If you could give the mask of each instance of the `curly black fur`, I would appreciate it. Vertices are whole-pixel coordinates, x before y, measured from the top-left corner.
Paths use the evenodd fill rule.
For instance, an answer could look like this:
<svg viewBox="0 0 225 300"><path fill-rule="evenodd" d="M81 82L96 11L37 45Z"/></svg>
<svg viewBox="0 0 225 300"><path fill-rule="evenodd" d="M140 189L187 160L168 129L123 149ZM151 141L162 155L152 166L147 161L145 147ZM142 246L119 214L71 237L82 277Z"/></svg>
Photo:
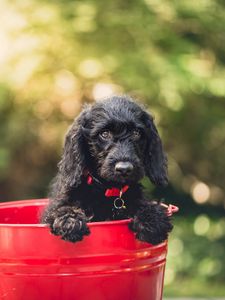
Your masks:
<svg viewBox="0 0 225 300"><path fill-rule="evenodd" d="M158 203L145 200L143 194L141 185L137 182L146 174L155 185L166 185L168 181L167 174L167 162L157 130L153 122L153 118L140 106L127 96L121 97L116 96L85 107L81 113L75 120L66 136L63 154L58 166L58 172L51 189L50 202L41 220L49 225L53 234L60 235L62 239L74 242L82 240L83 236L90 233L87 222L129 218L133 219L130 228L135 232L138 239L154 244L157 244L167 239L169 233L172 229L170 219L166 214L165 209ZM113 204L115 197L106 198L104 192L106 188L115 187L120 188L128 183L129 189L123 196L127 209L117 210ZM99 184L87 185L87 173L91 173ZM130 166L129 170L122 171L115 167L121 162Z"/></svg>

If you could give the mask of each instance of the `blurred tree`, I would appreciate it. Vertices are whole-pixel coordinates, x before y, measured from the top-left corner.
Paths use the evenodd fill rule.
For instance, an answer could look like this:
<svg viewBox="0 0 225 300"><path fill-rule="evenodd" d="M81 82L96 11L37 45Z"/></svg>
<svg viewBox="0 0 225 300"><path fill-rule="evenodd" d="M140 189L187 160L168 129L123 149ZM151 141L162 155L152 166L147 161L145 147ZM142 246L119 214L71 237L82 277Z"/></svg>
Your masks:
<svg viewBox="0 0 225 300"><path fill-rule="evenodd" d="M171 0L114 1L36 0L22 1L4 0L0 4L0 16L1 20L0 41L1 46L0 57L0 181L0 201L15 199L46 196L48 183L54 175L61 150L63 136L68 126L80 110L83 102L88 102L117 93L128 93L146 104L155 117L167 151L169 156L170 178L171 185L167 190L153 192L168 199L174 197L180 201L180 206L187 206L183 213L194 212L193 220L197 220L199 211L209 214L213 209L219 215L224 212L225 144L225 34L225 2L219 0L183 1ZM221 262L221 256L215 260L200 260L201 264L195 273L196 277L208 267L208 275L216 264ZM209 231L214 229L223 233L215 235L220 242L220 249L224 249L224 230L210 222ZM193 236L193 245L198 239L198 231L190 233L178 221L182 234ZM190 268L186 271L178 266L175 270L181 276L191 276ZM219 278L225 269L224 265L219 273L205 276L205 280ZM189 244L174 232L176 240L181 240L184 248ZM201 247L193 255L193 263L188 266L196 265L195 257L202 251ZM148 190L153 188L148 183L144 182ZM211 237L206 235L204 240L210 242ZM187 253L182 251L182 259Z"/></svg>
<svg viewBox="0 0 225 300"><path fill-rule="evenodd" d="M139 2L135 1L90 1L34 1L5 1L1 2L1 17L2 21L1 38L1 117L2 143L0 155L2 185L2 200L10 198L43 195L43 190L52 175L60 150L63 133L70 122L80 109L81 102L103 97L112 93L129 93L145 102L151 109L161 127L163 138L170 157L170 171L172 184L177 188L196 196L196 188L205 194L204 199L193 198L198 202L222 203L224 196L224 175L225 125L224 44L224 28L225 18L223 1L203 1L192 3L185 1L161 1L147 0ZM49 168L49 172L43 177L44 170ZM29 179L24 181L29 168ZM11 184L14 188L8 189Z"/></svg>

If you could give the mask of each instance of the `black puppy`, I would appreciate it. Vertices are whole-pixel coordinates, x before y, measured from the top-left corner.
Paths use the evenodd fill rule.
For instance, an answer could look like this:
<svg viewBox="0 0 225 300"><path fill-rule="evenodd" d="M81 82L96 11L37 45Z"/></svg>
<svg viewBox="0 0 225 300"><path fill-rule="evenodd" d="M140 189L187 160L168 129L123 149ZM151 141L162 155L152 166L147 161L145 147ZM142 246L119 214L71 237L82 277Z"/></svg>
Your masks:
<svg viewBox="0 0 225 300"><path fill-rule="evenodd" d="M43 222L49 224L52 233L61 236L63 240L74 242L82 240L83 236L90 233L87 222L132 218L130 229L134 231L138 239L153 244L157 244L167 239L169 233L172 229L170 219L166 214L166 209L158 203L144 199L141 186L138 182L146 174L155 185L167 185L167 162L157 130L150 115L128 97L115 97L87 106L75 120L66 136L63 154L58 166L59 170L52 186L50 197L50 203L43 215Z"/></svg>

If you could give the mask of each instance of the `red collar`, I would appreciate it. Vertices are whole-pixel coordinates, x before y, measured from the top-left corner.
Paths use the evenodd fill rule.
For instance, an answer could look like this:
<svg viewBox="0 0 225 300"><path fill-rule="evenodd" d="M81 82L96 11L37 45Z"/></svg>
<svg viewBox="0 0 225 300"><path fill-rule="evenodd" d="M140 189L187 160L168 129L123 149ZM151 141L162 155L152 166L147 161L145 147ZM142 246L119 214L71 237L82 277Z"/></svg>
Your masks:
<svg viewBox="0 0 225 300"><path fill-rule="evenodd" d="M106 197L121 197L123 193L124 193L130 188L128 187L130 186L126 185L124 186L120 189L119 189L115 187L109 188L111 189L106 189L105 194ZM89 174L87 178L87 183L88 185L92 185L94 181L93 177Z"/></svg>

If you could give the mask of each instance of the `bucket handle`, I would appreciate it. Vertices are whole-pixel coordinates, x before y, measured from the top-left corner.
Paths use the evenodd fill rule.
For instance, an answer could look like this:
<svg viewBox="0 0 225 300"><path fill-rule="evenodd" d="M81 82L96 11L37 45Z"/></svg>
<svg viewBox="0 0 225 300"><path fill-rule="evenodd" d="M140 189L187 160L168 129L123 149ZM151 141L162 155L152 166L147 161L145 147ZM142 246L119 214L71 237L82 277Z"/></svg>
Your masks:
<svg viewBox="0 0 225 300"><path fill-rule="evenodd" d="M167 209L167 216L172 216L173 214L178 212L179 210L180 209L176 206L171 204L167 205L163 203L160 204Z"/></svg>

